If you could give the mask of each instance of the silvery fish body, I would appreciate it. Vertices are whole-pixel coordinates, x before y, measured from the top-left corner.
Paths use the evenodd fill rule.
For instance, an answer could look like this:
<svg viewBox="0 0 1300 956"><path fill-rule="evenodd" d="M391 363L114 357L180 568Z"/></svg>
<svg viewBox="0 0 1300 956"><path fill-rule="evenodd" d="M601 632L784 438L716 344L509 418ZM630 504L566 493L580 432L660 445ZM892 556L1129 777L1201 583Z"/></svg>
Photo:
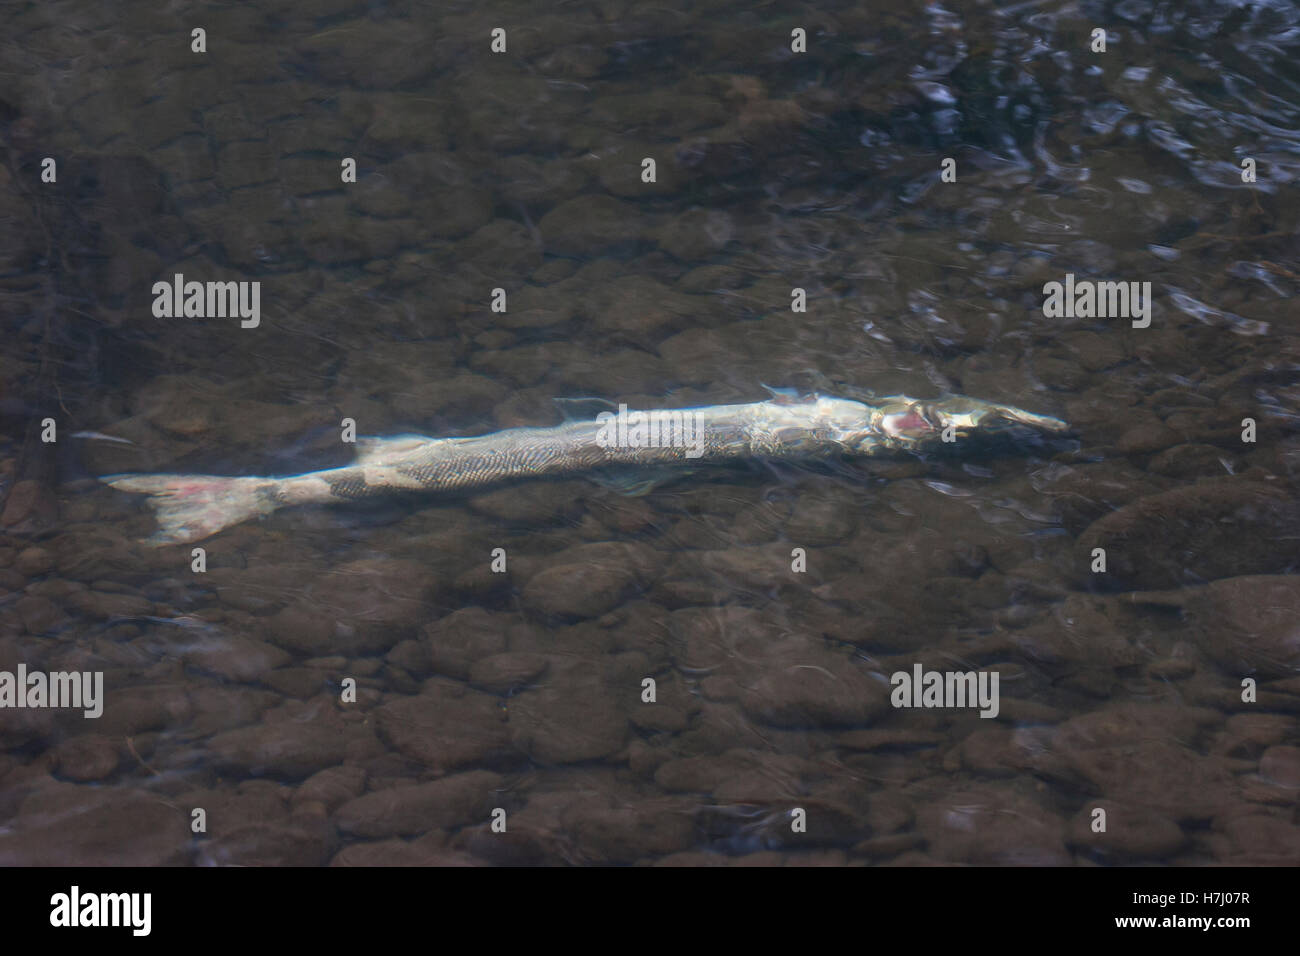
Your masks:
<svg viewBox="0 0 1300 956"><path fill-rule="evenodd" d="M629 410L624 406L583 421L571 421L557 426L511 428L476 437L437 438L415 435L360 440L355 462L349 466L284 477L225 477L198 475L118 475L101 478L116 489L149 494L160 529L147 543L155 545L182 544L200 540L234 524L288 505L349 501L393 492L473 489L512 479L570 474L616 465L651 466L744 458L807 458L914 450L943 441L953 442L977 430L1019 424L1050 432L1064 432L1068 426L1061 420L1008 406L961 397L929 401L893 396L864 402L817 394L797 396L775 393L773 398L760 402L679 409Z"/></svg>

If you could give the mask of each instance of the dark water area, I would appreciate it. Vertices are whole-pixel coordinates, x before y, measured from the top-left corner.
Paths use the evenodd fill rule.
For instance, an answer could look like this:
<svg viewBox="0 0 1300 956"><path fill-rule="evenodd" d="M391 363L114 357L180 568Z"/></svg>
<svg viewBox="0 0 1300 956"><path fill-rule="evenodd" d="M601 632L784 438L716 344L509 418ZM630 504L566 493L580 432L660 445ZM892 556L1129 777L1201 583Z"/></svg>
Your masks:
<svg viewBox="0 0 1300 956"><path fill-rule="evenodd" d="M0 708L0 864L1275 865L1300 862L1300 336L1293 297L1300 282L1300 6L1285 2L663 4L270 2L189 9L141 3L7 5L0 14L0 673L102 673L102 716L56 707ZM562 420L554 398L593 397L649 409L761 401L766 385L841 394L972 395L1068 420L1068 437L1017 435L917 455L711 466L634 496L576 475L459 493L285 509L202 540L204 571L189 547L142 544L157 525L142 500L96 480L119 471L281 476L348 463L344 418L362 435L471 435ZM155 282L260 282L258 319L155 315ZM895 707L891 679L916 670L998 675L996 716L969 706ZM1149 316L1049 314L1047 284L1149 283Z"/></svg>

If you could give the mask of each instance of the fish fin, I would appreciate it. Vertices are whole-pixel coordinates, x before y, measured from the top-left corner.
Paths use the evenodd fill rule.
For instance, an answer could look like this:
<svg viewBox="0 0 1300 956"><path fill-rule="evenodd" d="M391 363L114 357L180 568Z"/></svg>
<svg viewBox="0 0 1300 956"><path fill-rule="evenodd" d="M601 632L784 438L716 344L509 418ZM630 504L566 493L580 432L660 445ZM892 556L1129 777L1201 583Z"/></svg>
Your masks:
<svg viewBox="0 0 1300 956"><path fill-rule="evenodd" d="M589 421L595 419L601 412L618 411L618 405L605 399L594 397L565 397L552 399L561 412L565 424L580 421Z"/></svg>
<svg viewBox="0 0 1300 956"><path fill-rule="evenodd" d="M119 490L150 495L146 502L153 508L159 527L158 532L143 542L155 547L198 541L252 517L271 513L279 506L266 492L275 486L275 480L255 477L222 477L202 475L161 474L157 475L104 475L100 480Z"/></svg>
<svg viewBox="0 0 1300 956"><path fill-rule="evenodd" d="M406 434L390 437L362 437L357 440L355 464L373 463L380 457L394 455L413 450L421 445L435 440L423 435L413 434Z"/></svg>
<svg viewBox="0 0 1300 956"><path fill-rule="evenodd" d="M650 493L660 486L693 473L694 469L685 469L673 466L659 467L646 466L630 469L624 469L611 473L592 473L587 476L589 480L607 489L626 497L640 497Z"/></svg>
<svg viewBox="0 0 1300 956"><path fill-rule="evenodd" d="M772 396L771 400L774 404L783 405L805 404L817 401L817 394L809 392L804 392L792 387L775 387L759 383Z"/></svg>

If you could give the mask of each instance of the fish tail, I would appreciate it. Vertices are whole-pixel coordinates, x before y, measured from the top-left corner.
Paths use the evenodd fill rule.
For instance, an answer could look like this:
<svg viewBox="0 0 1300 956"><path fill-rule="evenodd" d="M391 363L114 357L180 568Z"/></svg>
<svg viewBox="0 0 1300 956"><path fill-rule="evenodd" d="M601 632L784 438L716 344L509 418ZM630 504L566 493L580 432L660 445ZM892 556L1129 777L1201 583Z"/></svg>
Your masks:
<svg viewBox="0 0 1300 956"><path fill-rule="evenodd" d="M275 480L255 477L227 477L176 474L136 475L107 475L99 479L119 490L149 495L148 504L153 508L159 527L158 531L143 542L155 547L198 541L252 517L271 513L280 505L274 496Z"/></svg>

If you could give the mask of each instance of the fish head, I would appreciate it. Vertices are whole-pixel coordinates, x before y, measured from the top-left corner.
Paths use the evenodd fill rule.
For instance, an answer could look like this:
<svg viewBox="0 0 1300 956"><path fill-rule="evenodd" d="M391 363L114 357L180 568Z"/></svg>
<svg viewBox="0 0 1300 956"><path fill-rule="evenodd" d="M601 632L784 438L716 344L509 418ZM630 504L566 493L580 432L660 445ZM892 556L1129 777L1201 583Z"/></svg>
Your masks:
<svg viewBox="0 0 1300 956"><path fill-rule="evenodd" d="M875 426L884 442L895 447L912 447L942 441L952 442L979 432L993 432L1020 425L1051 433L1061 433L1069 430L1068 423L1054 417L1032 413L1016 407L960 396L934 400L916 400L901 395L883 399L875 409Z"/></svg>
<svg viewBox="0 0 1300 956"><path fill-rule="evenodd" d="M958 396L934 400L919 400L900 395L872 399L866 402L813 393L796 397L780 395L760 405L764 431L778 437L776 444L787 452L803 443L823 444L830 441L847 452L871 453L882 448L914 450L929 445L955 441L977 432L992 431L1019 425L1054 433L1068 431L1068 425L1059 419L1028 412L1015 407Z"/></svg>

